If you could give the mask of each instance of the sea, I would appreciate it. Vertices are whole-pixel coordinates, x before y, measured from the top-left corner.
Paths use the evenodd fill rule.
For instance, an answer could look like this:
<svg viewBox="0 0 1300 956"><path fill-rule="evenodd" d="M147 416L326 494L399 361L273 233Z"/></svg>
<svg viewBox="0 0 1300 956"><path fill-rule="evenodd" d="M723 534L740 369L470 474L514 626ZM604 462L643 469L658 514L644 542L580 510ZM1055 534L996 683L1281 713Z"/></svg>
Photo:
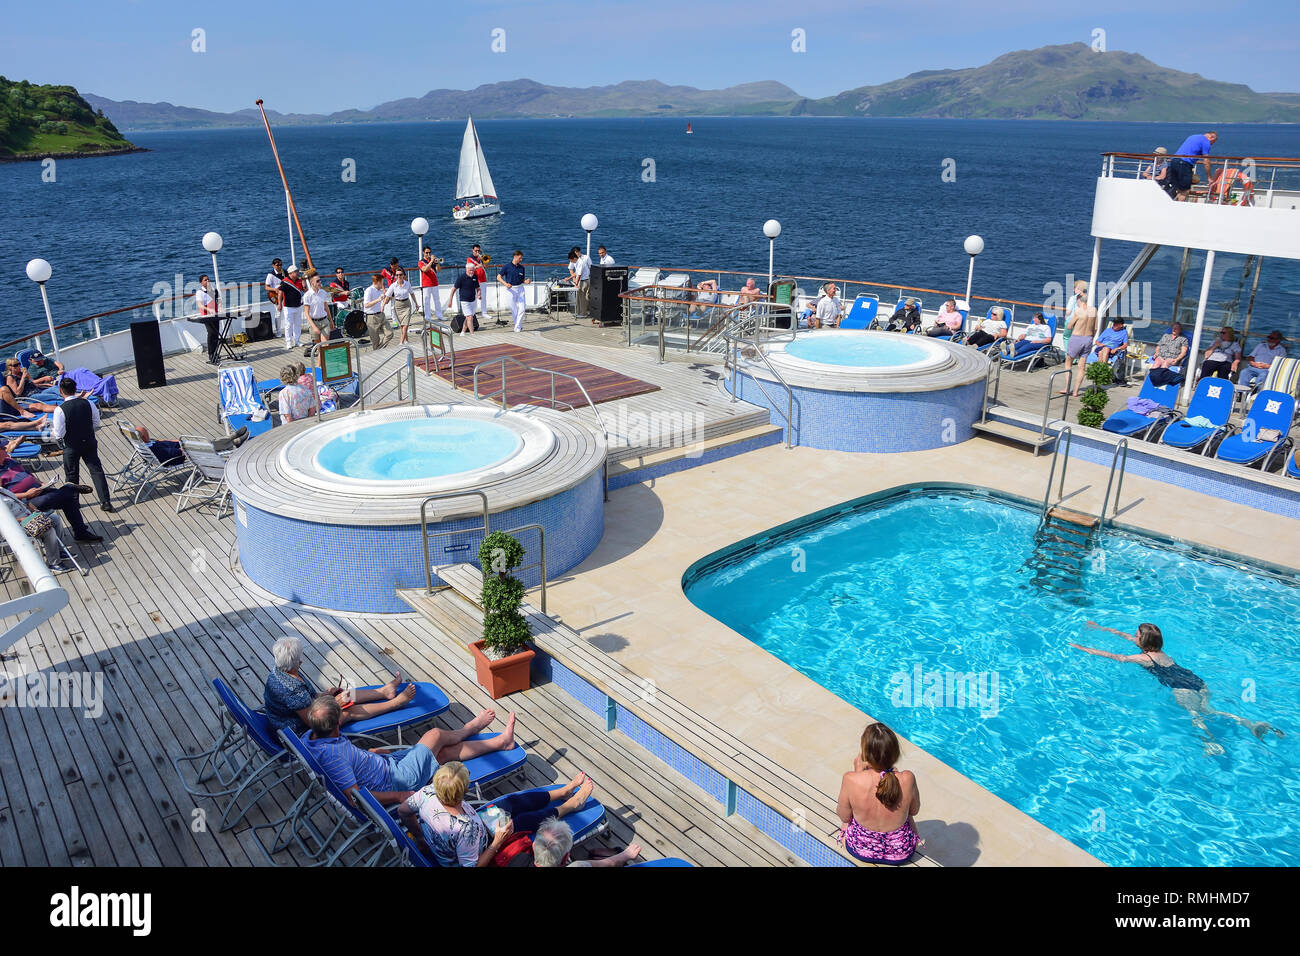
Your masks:
<svg viewBox="0 0 1300 956"><path fill-rule="evenodd" d="M450 216L464 122L300 126L275 129L278 149L316 267L371 272L396 255L406 264L415 257L411 220L420 215L431 221L429 244L450 263L460 261L474 242L499 262L518 247L530 263L563 263L571 246L584 245L583 214L599 217L592 244L604 243L619 263L674 268L747 270L766 275L769 250L762 223L775 217L783 227L773 249L777 274L832 277L964 292L967 276L966 235L981 234L986 247L975 263L973 293L1040 303L1071 276L1087 277L1091 262L1090 211L1103 151L1175 150L1194 126L1180 124L904 119L695 117L688 136L685 118L487 120L476 124L504 212L489 219L457 224ZM147 152L111 157L0 165L0 343L37 331L46 323L39 293L23 272L29 259L43 257L54 267L47 289L56 324L154 298L177 281L192 282L212 265L200 239L209 230L222 234L221 281L260 283L273 257L304 261L295 232L291 251L284 192L265 130L260 128L130 133ZM1251 332L1280 327L1293 340L1300 335L1300 263L1268 259L1260 275ZM1219 125L1218 153L1242 156L1300 156L1300 128L1284 125ZM1156 324L1171 318L1182 250L1163 249L1143 275L1147 302L1136 302ZM1219 255L1211 295L1211 317L1245 313L1252 277L1242 256ZM1136 243L1104 242L1101 279L1114 281L1138 250ZM1187 293L1199 290L1202 258L1196 255ZM104 330L122 327L139 312L103 319Z"/></svg>

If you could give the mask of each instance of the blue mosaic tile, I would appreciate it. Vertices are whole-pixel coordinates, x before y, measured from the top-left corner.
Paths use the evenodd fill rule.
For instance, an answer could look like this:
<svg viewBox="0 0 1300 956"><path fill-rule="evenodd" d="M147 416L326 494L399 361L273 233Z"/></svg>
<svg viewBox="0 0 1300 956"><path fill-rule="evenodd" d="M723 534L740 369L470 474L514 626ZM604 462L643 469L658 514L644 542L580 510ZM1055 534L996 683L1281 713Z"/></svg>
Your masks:
<svg viewBox="0 0 1300 956"><path fill-rule="evenodd" d="M345 611L400 612L410 609L396 598L395 589L425 586L422 536L418 521L410 525L345 526L291 519L237 503L236 526L241 564L251 580L271 593L295 602ZM604 532L603 482L599 470L578 485L558 495L490 516L493 530L505 530L538 523L545 529L548 577L555 578L582 562L595 548ZM432 564L477 563L481 517L469 517L429 526L431 531L464 532L430 540ZM519 536L526 549L525 565L536 564L537 531L525 531ZM529 588L540 582L540 569L521 569L518 575Z"/></svg>
<svg viewBox="0 0 1300 956"><path fill-rule="evenodd" d="M985 387L983 380L966 385L930 391L881 393L822 390L793 385L794 398L792 441L801 446L840 451L887 453L924 450L962 442L974 437L973 423L980 417ZM764 382L767 395L755 385L752 377L743 373L736 375L737 398L771 411L771 423L785 426L785 390ZM778 400L779 411L774 411L768 393Z"/></svg>
<svg viewBox="0 0 1300 956"><path fill-rule="evenodd" d="M850 867L857 864L833 850L804 830L796 826L793 821L778 813L742 789L738 792L737 813L753 824L762 832L812 866ZM800 808L789 808L792 813L797 813Z"/></svg>

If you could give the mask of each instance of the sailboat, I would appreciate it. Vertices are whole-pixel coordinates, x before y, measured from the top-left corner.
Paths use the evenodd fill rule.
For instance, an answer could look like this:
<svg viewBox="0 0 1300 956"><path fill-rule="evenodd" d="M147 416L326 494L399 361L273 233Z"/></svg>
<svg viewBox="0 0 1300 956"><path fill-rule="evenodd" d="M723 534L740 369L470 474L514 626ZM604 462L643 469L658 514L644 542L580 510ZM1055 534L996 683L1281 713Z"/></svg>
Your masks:
<svg viewBox="0 0 1300 956"><path fill-rule="evenodd" d="M690 122L688 121L686 132L688 134L692 134L693 130Z"/></svg>
<svg viewBox="0 0 1300 956"><path fill-rule="evenodd" d="M496 192L477 133L470 116L465 129L459 160L456 194L456 204L453 210L453 218L459 221L493 215L501 211Z"/></svg>

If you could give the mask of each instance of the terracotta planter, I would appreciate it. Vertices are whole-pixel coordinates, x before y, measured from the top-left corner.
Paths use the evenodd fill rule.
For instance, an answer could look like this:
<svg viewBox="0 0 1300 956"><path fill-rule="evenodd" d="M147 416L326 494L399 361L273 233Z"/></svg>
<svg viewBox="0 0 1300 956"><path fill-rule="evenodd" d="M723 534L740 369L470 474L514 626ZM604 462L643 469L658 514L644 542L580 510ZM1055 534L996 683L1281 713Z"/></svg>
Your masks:
<svg viewBox="0 0 1300 956"><path fill-rule="evenodd" d="M477 680L494 700L515 692L526 690L530 687L530 667L536 651L529 648L500 660L492 660L483 655L483 641L475 641L469 645L475 660Z"/></svg>

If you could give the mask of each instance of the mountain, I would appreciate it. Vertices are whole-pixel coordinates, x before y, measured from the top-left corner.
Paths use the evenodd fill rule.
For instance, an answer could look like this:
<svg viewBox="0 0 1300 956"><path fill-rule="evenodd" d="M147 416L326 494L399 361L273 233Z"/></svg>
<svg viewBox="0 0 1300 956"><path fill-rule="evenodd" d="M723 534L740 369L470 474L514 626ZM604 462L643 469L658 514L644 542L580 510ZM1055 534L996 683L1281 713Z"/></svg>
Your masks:
<svg viewBox="0 0 1300 956"><path fill-rule="evenodd" d="M1220 82L1159 66L1137 54L1118 51L1099 53L1083 42L1009 53L980 68L922 71L882 85L861 87L829 97L801 102L792 111L797 115L1100 120L1192 122L1300 122L1300 95L1257 93L1245 85Z"/></svg>
<svg viewBox="0 0 1300 956"><path fill-rule="evenodd" d="M442 89L430 91L422 96L389 101L367 110L345 110L327 114L279 114L268 110L268 117L280 125L379 121L462 120L470 113L479 118L504 118L665 115L737 115L787 113L802 98L782 83L768 81L743 84L720 90L702 90L687 86L671 86L658 81L626 81L609 86L578 88L548 86L526 78L484 85L469 91ZM224 113L160 103L112 100L88 94L87 100L128 130L240 126L260 124L260 116L256 108Z"/></svg>
<svg viewBox="0 0 1300 956"><path fill-rule="evenodd" d="M137 149L118 130L110 119L94 108L71 86L34 85L26 81L11 81L0 75L0 160L74 156L120 153Z"/></svg>
<svg viewBox="0 0 1300 956"><path fill-rule="evenodd" d="M381 121L462 120L470 113L479 118L516 118L681 115L775 115L1105 120L1175 122L1300 122L1300 93L1258 93L1244 85L1208 80L1198 75L1162 67L1137 54L1118 51L1098 53L1082 42L1008 53L981 67L956 70L926 70L886 84L862 87L820 99L802 98L786 85L770 81L749 83L714 91L649 80L586 88L555 87L524 79L482 85L471 91L437 89L420 96L389 101L367 110L352 109L326 114L267 114L279 125ZM126 130L256 125L261 120L255 108L223 113L159 103L119 102L88 94L85 99Z"/></svg>

